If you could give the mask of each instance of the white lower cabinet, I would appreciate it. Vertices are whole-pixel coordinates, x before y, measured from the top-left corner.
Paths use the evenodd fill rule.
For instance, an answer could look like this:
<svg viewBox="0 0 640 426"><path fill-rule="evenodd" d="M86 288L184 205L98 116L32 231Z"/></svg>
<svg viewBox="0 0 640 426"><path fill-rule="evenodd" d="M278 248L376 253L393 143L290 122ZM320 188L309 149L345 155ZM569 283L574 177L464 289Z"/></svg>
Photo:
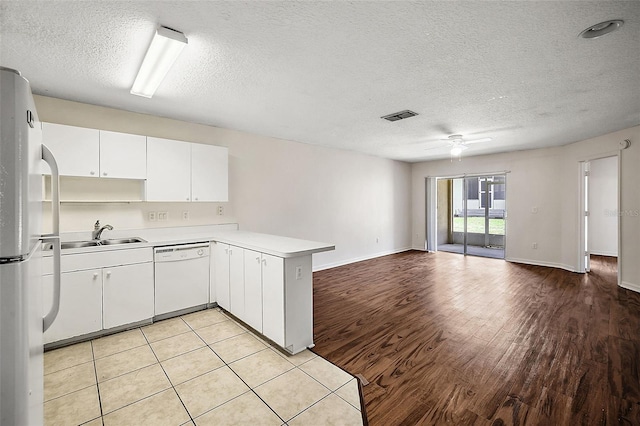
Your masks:
<svg viewBox="0 0 640 426"><path fill-rule="evenodd" d="M102 269L103 297L103 328L107 329L152 318L154 314L154 273L153 262L106 268Z"/></svg>
<svg viewBox="0 0 640 426"><path fill-rule="evenodd" d="M285 312L284 275L284 259L266 254L262 254L262 317L263 321L262 326L262 331L264 335L282 347L285 347L285 320L284 316Z"/></svg>
<svg viewBox="0 0 640 426"><path fill-rule="evenodd" d="M62 273L60 296L60 307L58 315L52 325L44 334L44 340L45 344L99 331L102 329L102 273L100 269L98 269ZM43 280L43 299L45 310L53 304L53 275L44 275Z"/></svg>
<svg viewBox="0 0 640 426"><path fill-rule="evenodd" d="M245 309L244 267L244 260L243 249L235 246L229 246L229 273L230 311L240 319L246 322Z"/></svg>
<svg viewBox="0 0 640 426"><path fill-rule="evenodd" d="M147 320L153 318L154 298L153 253L151 248L140 248L135 249L63 255L61 259L62 270L61 279L60 307L58 315L51 326L44 334L44 343L46 344L74 338L103 330ZM50 271L45 271L43 278L43 309L46 313L52 304L53 294L53 276Z"/></svg>
<svg viewBox="0 0 640 426"><path fill-rule="evenodd" d="M245 322L253 328L261 332L263 331L263 298L262 257L266 255L256 251L244 249L244 289L245 295L244 302L244 312Z"/></svg>
<svg viewBox="0 0 640 426"><path fill-rule="evenodd" d="M217 304L289 352L295 354L313 345L313 308L312 259L310 255L288 258L279 257L257 251L222 243L212 242L214 272L212 276Z"/></svg>
<svg viewBox="0 0 640 426"><path fill-rule="evenodd" d="M215 299L210 302L216 302L221 307L227 310L230 310L230 288L229 284L230 280L229 259L229 245L217 242L212 242L211 244L212 266L212 281L211 285L214 289Z"/></svg>

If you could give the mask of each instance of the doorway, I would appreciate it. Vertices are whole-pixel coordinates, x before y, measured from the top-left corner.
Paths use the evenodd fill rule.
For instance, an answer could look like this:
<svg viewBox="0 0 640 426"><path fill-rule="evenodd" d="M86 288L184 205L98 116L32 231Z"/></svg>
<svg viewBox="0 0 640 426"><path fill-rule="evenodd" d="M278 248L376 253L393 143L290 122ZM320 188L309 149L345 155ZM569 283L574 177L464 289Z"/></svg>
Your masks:
<svg viewBox="0 0 640 426"><path fill-rule="evenodd" d="M438 179L437 192L438 250L471 255L504 259L505 254L506 212L506 174L482 176L470 176L455 178Z"/></svg>
<svg viewBox="0 0 640 426"><path fill-rule="evenodd" d="M615 265L617 271L617 263L619 243L618 182L619 177L618 170L618 155L591 160L583 163L582 167L583 177L583 196L584 218L583 224L584 254L584 272L589 272L594 268L611 270L611 265Z"/></svg>

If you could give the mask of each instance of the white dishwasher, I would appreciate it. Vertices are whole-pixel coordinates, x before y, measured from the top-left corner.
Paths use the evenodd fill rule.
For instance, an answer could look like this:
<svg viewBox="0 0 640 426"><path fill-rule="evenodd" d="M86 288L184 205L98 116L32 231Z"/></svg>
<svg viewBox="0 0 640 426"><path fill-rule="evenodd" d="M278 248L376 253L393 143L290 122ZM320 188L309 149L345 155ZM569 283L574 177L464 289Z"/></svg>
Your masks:
<svg viewBox="0 0 640 426"><path fill-rule="evenodd" d="M159 247L154 248L155 280L155 316L178 311L189 308L204 305L209 302L209 283L210 279L209 242Z"/></svg>

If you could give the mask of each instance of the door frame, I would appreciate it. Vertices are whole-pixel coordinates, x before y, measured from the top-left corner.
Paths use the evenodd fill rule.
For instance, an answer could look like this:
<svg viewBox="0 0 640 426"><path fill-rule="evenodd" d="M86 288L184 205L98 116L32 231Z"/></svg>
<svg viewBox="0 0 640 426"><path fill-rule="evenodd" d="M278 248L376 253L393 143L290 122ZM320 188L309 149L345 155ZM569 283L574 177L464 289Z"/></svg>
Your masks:
<svg viewBox="0 0 640 426"><path fill-rule="evenodd" d="M618 161L617 191L618 195L617 200L617 212L620 212L621 202L621 151L617 150L593 156L583 158L579 160L579 173L578 177L579 183L579 199L577 212L579 219L579 232L577 256L578 260L578 267L576 272L580 273L584 273L588 272L585 252L588 252L588 240L586 237L586 224L584 210L585 205L589 194L586 193L584 174L587 169L585 164L596 160L613 157L617 157ZM618 235L617 277L617 285L621 286L621 267L622 259L621 252L621 221L618 215L617 227Z"/></svg>

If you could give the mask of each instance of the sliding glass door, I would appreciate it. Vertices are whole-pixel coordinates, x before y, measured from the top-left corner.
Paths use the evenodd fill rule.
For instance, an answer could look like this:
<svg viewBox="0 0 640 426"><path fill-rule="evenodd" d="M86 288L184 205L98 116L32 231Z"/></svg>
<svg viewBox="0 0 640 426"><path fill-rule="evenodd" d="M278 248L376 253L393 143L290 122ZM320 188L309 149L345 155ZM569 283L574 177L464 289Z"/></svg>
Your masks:
<svg viewBox="0 0 640 426"><path fill-rule="evenodd" d="M505 175L493 175L489 176L472 176L461 178L448 179L450 191L448 209L450 228L445 244L438 245L440 250L487 257L504 258L505 237L506 185ZM440 203L438 208L444 208L444 203ZM444 234L438 238L444 242ZM444 199L440 195L439 200Z"/></svg>

